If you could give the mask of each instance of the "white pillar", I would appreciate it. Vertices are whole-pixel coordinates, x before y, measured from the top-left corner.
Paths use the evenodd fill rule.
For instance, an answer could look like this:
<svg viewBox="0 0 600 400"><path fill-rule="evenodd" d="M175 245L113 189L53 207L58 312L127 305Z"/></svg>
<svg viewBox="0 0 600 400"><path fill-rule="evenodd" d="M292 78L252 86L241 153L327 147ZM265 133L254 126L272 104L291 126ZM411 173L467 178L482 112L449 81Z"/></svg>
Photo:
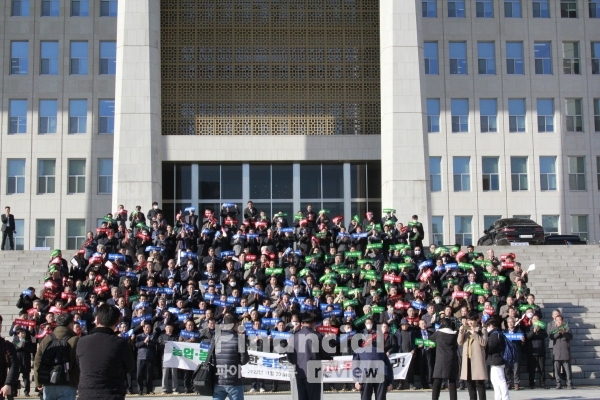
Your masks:
<svg viewBox="0 0 600 400"><path fill-rule="evenodd" d="M113 185L113 210L119 204L123 204L130 210L139 203L143 210L149 209L152 201L161 201L162 189L161 127L160 52L160 1L152 0L128 0L119 2L118 7L117 36L117 52L115 106L114 172Z"/></svg>
<svg viewBox="0 0 600 400"><path fill-rule="evenodd" d="M429 242L430 211L428 196L428 152L427 133L423 111L424 100L422 96L424 83L421 79L420 65L423 55L420 20L416 0L380 0L381 93L381 111L382 208L395 208L400 221L407 222L413 214L417 214L426 231L425 243Z"/></svg>

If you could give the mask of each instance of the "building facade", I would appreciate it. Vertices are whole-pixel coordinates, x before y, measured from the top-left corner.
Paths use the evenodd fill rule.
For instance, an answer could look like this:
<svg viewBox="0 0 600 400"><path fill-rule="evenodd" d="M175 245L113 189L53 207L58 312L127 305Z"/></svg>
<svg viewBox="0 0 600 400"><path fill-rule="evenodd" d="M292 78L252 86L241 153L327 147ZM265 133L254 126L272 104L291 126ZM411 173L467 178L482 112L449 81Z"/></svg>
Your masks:
<svg viewBox="0 0 600 400"><path fill-rule="evenodd" d="M346 218L393 207L403 222L416 213L426 225L429 239L438 243L473 243L497 217L527 216L542 224L548 233L579 233L591 242L600 240L600 0L125 0L11 0L0 5L0 153L0 197L3 205L10 205L17 221L17 243L20 248L47 247L77 248L102 217L122 203L130 210L139 203L145 212L156 199L169 218L188 206L219 208L222 203L236 203L241 209L249 199L270 215L281 211L291 215L309 205Z"/></svg>

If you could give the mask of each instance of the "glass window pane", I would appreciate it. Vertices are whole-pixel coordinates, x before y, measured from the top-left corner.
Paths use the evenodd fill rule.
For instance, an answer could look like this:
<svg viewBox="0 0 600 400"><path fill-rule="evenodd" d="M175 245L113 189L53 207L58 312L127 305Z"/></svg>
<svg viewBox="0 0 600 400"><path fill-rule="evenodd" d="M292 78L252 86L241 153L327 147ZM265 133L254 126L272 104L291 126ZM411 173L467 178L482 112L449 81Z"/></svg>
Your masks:
<svg viewBox="0 0 600 400"><path fill-rule="evenodd" d="M440 115L440 100L438 99L427 99L426 103L427 107L427 114L430 115Z"/></svg>
<svg viewBox="0 0 600 400"><path fill-rule="evenodd" d="M495 99L480 99L480 111L481 115L491 116L493 115L497 115L497 100Z"/></svg>
<svg viewBox="0 0 600 400"><path fill-rule="evenodd" d="M221 196L220 183L220 165L199 165L199 186L198 190L200 199L213 199L220 200Z"/></svg>
<svg viewBox="0 0 600 400"><path fill-rule="evenodd" d="M343 216L344 214L344 203L342 202L323 202L323 209L328 210L328 215L330 219L336 216ZM374 210L374 214L378 214L380 210ZM316 210L317 213L320 210Z"/></svg>
<svg viewBox="0 0 600 400"><path fill-rule="evenodd" d="M367 211L367 206L366 202L352 202L351 207L351 215L353 216L358 215L361 222L364 217ZM346 225L349 223L347 221Z"/></svg>
<svg viewBox="0 0 600 400"><path fill-rule="evenodd" d="M25 159L9 159L8 162L8 175L12 177L17 176L21 176L25 175Z"/></svg>
<svg viewBox="0 0 600 400"><path fill-rule="evenodd" d="M537 109L538 115L553 115L554 112L553 99L537 99Z"/></svg>
<svg viewBox="0 0 600 400"><path fill-rule="evenodd" d="M558 234L559 232L559 216L557 215L542 215L542 227L543 227L546 234Z"/></svg>
<svg viewBox="0 0 600 400"><path fill-rule="evenodd" d="M453 116L464 115L468 115L468 99L451 99L451 111Z"/></svg>
<svg viewBox="0 0 600 400"><path fill-rule="evenodd" d="M494 51L494 43L492 42L478 42L477 47L478 45L478 58L486 58L493 59L495 54Z"/></svg>
<svg viewBox="0 0 600 400"><path fill-rule="evenodd" d="M482 165L483 173L489 174L494 173L498 173L498 164L499 158L497 157L483 157L482 160Z"/></svg>
<svg viewBox="0 0 600 400"><path fill-rule="evenodd" d="M273 215L281 212L287 214L286 218L289 225L291 226L293 222L293 215L295 214L293 208L293 203L291 202L273 202L272 205L272 214L270 217L271 219Z"/></svg>
<svg viewBox="0 0 600 400"><path fill-rule="evenodd" d="M431 157L429 158L430 174L441 174L441 157Z"/></svg>
<svg viewBox="0 0 600 400"><path fill-rule="evenodd" d="M69 113L71 117L83 117L87 116L87 100L70 100L69 105Z"/></svg>
<svg viewBox="0 0 600 400"><path fill-rule="evenodd" d="M67 220L67 236L85 236L86 232L85 231L85 220Z"/></svg>
<svg viewBox="0 0 600 400"><path fill-rule="evenodd" d="M98 171L99 175L112 175L113 173L113 160L111 159L99 159L99 164Z"/></svg>
<svg viewBox="0 0 600 400"><path fill-rule="evenodd" d="M293 199L293 164L272 164L272 199ZM287 214L290 216L293 214Z"/></svg>
<svg viewBox="0 0 600 400"><path fill-rule="evenodd" d="M454 174L462 174L469 173L469 167L470 157L453 157L453 170Z"/></svg>
<svg viewBox="0 0 600 400"><path fill-rule="evenodd" d="M221 180L222 184L221 189L221 193L222 199L242 199L242 164L226 164L221 166Z"/></svg>
<svg viewBox="0 0 600 400"><path fill-rule="evenodd" d="M306 199L313 198L317 199L321 198L321 164L314 165L310 164L300 164L300 180L301 188L300 194L302 199Z"/></svg>
<svg viewBox="0 0 600 400"><path fill-rule="evenodd" d="M174 175L174 171L175 165L172 163L166 163L166 162L162 164L162 177L163 181L162 190L162 196L163 200L170 200L175 199L174 190L174 182L175 180ZM163 208L164 211L164 205Z"/></svg>
<svg viewBox="0 0 600 400"><path fill-rule="evenodd" d="M516 59L518 59L522 58L523 52L522 43L520 42L507 42L506 46L507 52L507 58Z"/></svg>
<svg viewBox="0 0 600 400"><path fill-rule="evenodd" d="M466 43L462 42L450 42L449 44L450 54L450 58L461 59L465 59L466 57Z"/></svg>
<svg viewBox="0 0 600 400"><path fill-rule="evenodd" d="M367 168L368 176L367 174L368 186L368 198L372 200L373 199L381 199L381 162L369 162L367 164ZM369 201L369 207L371 207L371 201Z"/></svg>
<svg viewBox="0 0 600 400"><path fill-rule="evenodd" d="M48 237L53 237L55 233L55 221L53 220L37 220L37 236L40 237L44 237L44 236Z"/></svg>
<svg viewBox="0 0 600 400"><path fill-rule="evenodd" d="M116 42L103 41L101 42L100 43L100 57L103 58L115 58L116 56Z"/></svg>
<svg viewBox="0 0 600 400"><path fill-rule="evenodd" d="M527 157L511 157L511 173L515 174L516 173L526 173L527 171Z"/></svg>
<svg viewBox="0 0 600 400"><path fill-rule="evenodd" d="M509 111L509 115L525 115L525 99L509 99L508 101Z"/></svg>
<svg viewBox="0 0 600 400"><path fill-rule="evenodd" d="M100 116L105 117L114 117L114 100L100 100L99 103L99 110Z"/></svg>
<svg viewBox="0 0 600 400"><path fill-rule="evenodd" d="M351 174L351 198L367 198L366 181L366 164L353 164L350 166Z"/></svg>
<svg viewBox="0 0 600 400"><path fill-rule="evenodd" d="M86 161L84 160L69 160L69 175L85 175L85 167Z"/></svg>
<svg viewBox="0 0 600 400"><path fill-rule="evenodd" d="M176 199L191 199L192 196L191 191L192 186L191 165L181 164L176 164L175 169L175 193ZM112 176L112 170L111 173Z"/></svg>
<svg viewBox="0 0 600 400"><path fill-rule="evenodd" d="M556 173L556 157L548 156L541 156L540 159L540 172L543 173Z"/></svg>
<svg viewBox="0 0 600 400"><path fill-rule="evenodd" d="M268 164L250 164L250 198L254 200L261 199L271 199L271 166Z"/></svg>
<svg viewBox="0 0 600 400"><path fill-rule="evenodd" d="M55 160L39 160L39 175L42 176L54 176L55 174L55 167L56 163Z"/></svg>
<svg viewBox="0 0 600 400"><path fill-rule="evenodd" d="M344 198L343 181L343 165L340 164L334 165L323 164L322 168L323 184L323 198Z"/></svg>
<svg viewBox="0 0 600 400"><path fill-rule="evenodd" d="M436 42L425 42L424 44L424 48L425 58L433 59L437 59L438 57L438 43Z"/></svg>

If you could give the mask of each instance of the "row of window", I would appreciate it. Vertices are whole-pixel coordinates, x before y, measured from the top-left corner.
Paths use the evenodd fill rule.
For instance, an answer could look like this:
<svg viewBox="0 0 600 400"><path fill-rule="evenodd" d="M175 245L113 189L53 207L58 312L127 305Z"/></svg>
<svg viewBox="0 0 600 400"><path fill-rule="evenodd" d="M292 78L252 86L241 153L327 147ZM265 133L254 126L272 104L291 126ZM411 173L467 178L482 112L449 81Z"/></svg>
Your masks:
<svg viewBox="0 0 600 400"><path fill-rule="evenodd" d="M70 15L73 17L84 17L89 16L90 4L90 0L70 0ZM41 17L56 17L60 16L60 6L61 0L41 0ZM16 17L25 17L30 16L31 0L12 0L11 16ZM100 17L117 17L118 0L100 0ZM33 0L36 2L39 0Z"/></svg>
<svg viewBox="0 0 600 400"><path fill-rule="evenodd" d="M471 191L471 156L454 156L452 160L452 170L453 192ZM485 192L500 191L500 157L487 156L481 158L481 190ZM510 156L510 178L512 191L526 191L530 190L528 167L528 156ZM539 190L544 191L558 191L557 168L557 156L539 156ZM568 190L573 191L587 191L586 168L586 156L568 156ZM442 182L442 157L433 156L429 158L430 176L430 192L439 192L443 191ZM600 190L600 156L596 158L597 170L597 189Z"/></svg>
<svg viewBox="0 0 600 400"><path fill-rule="evenodd" d="M472 224L473 220L473 216L454 216L454 241L445 241L443 228L444 226L444 216L432 216L432 227L433 243L437 245L441 245L449 243L455 243L463 245L467 245L476 244L477 240L480 236L475 236L475 242L473 238L474 233ZM588 215L570 215L571 223L571 234L579 235L582 240L588 240L589 231L588 228ZM546 234L560 234L560 215L542 215L542 226ZM503 217L500 215L484 215L483 220L483 226L487 229L497 220ZM513 215L513 218L524 218L529 219L531 215Z"/></svg>
<svg viewBox="0 0 600 400"><path fill-rule="evenodd" d="M59 41L40 41L40 75L59 75ZM88 75L89 65L88 50L89 46L87 41L70 41L70 50L69 74L74 75ZM29 73L29 41L11 41L10 75L24 75ZM116 71L116 41L99 41L100 62L99 71L99 75L115 75Z"/></svg>
<svg viewBox="0 0 600 400"><path fill-rule="evenodd" d="M83 134L87 133L88 100L84 99L70 99L68 107L68 134ZM23 134L27 133L28 121L28 101L23 99L11 99L9 102L9 119L8 134ZM39 101L39 114L38 134L57 134L58 104L58 100L54 99L43 99ZM114 134L114 107L115 103L113 99L99 99L98 118L98 134Z"/></svg>
<svg viewBox="0 0 600 400"><path fill-rule="evenodd" d="M600 0L564 0L560 0L560 17L570 19L575 18L579 18L578 2L581 1L588 4L588 12L589 18L600 18ZM467 15L466 0L446 0L447 6L447 14L448 18L466 18ZM505 18L523 18L523 9L522 0L503 0L502 3ZM551 13L550 0L531 0L533 18L551 18ZM478 18L494 18L494 0L476 0L475 15ZM422 16L425 18L437 18L437 0L421 0L422 4Z"/></svg>
<svg viewBox="0 0 600 400"><path fill-rule="evenodd" d="M468 75L467 41L450 41L448 45L449 63L449 75ZM496 65L495 41L477 41L477 74L482 75L493 75L497 74ZM524 46L523 41L508 41L506 45L506 75L525 75ZM534 41L534 63L536 75L553 75L552 50L552 41ZM581 74L580 42L575 41L566 41L562 43L563 62L562 69L564 74L573 75ZM425 41L424 46L424 54L425 74L432 75L439 75L439 46L437 41ZM600 74L600 42L591 42L591 66L592 74L596 75Z"/></svg>
<svg viewBox="0 0 600 400"><path fill-rule="evenodd" d="M7 159L7 194L21 194L25 193L26 187L26 159ZM56 159L38 159L37 180L37 194L52 194L56 193ZM68 178L67 191L68 194L81 194L86 192L86 159L69 159L67 169L67 180ZM113 168L113 158L98 158L98 194L112 194Z"/></svg>
<svg viewBox="0 0 600 400"><path fill-rule="evenodd" d="M498 132L498 101L494 98L480 98L479 103L480 133ZM462 133L469 132L469 99L450 99L451 129L452 133ZM513 99L509 98L507 103L509 132L526 132L526 99L522 98ZM555 112L554 99L543 98L536 100L537 132L555 132L554 116ZM565 127L567 132L583 132L583 99L565 99ZM426 98L427 128L429 133L438 133L441 129L440 117L441 113L440 98ZM600 99L593 99L594 119L594 132L600 132Z"/></svg>

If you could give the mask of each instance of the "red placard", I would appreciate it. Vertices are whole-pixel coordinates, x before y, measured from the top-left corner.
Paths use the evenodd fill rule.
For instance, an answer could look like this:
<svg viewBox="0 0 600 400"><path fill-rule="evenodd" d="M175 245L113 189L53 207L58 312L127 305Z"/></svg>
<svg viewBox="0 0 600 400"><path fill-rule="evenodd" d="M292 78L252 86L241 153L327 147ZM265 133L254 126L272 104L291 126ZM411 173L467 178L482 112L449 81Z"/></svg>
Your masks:
<svg viewBox="0 0 600 400"><path fill-rule="evenodd" d="M82 306L71 306L66 309L70 312L76 311L74 312L87 312L89 309L89 307L85 305L80 305Z"/></svg>
<svg viewBox="0 0 600 400"><path fill-rule="evenodd" d="M332 222L335 224L337 224L343 220L343 216L337 216L333 218L332 217Z"/></svg>
<svg viewBox="0 0 600 400"><path fill-rule="evenodd" d="M429 268L424 271L423 272L420 277L420 281L422 282L426 282L427 280L432 274L433 273L431 269L430 270Z"/></svg>
<svg viewBox="0 0 600 400"><path fill-rule="evenodd" d="M61 299L76 299L77 297L78 296L74 293L61 292Z"/></svg>
<svg viewBox="0 0 600 400"><path fill-rule="evenodd" d="M35 308L30 308L32 309L27 310L27 314L31 316L32 316L39 312L39 310Z"/></svg>
<svg viewBox="0 0 600 400"><path fill-rule="evenodd" d="M58 286L54 281L50 280L49 280L44 283L44 288L48 289L52 291L56 291L58 288Z"/></svg>
<svg viewBox="0 0 600 400"><path fill-rule="evenodd" d="M401 276L397 276L393 274L385 274L383 278L383 281L394 283L400 283L402 282L402 278Z"/></svg>
<svg viewBox="0 0 600 400"><path fill-rule="evenodd" d="M227 225L231 226L236 225L237 227L238 221L239 220L227 218L224 222L225 225Z"/></svg>
<svg viewBox="0 0 600 400"><path fill-rule="evenodd" d="M137 267L136 268L136 272L142 271L143 269L147 267L147 262L145 261L140 263L139 263Z"/></svg>
<svg viewBox="0 0 600 400"><path fill-rule="evenodd" d="M452 295L453 298L467 298L471 295L470 294L469 292L461 291L455 291L457 292L453 292Z"/></svg>
<svg viewBox="0 0 600 400"><path fill-rule="evenodd" d="M324 334L338 334L339 332L339 328L328 326L319 326L317 329L318 332Z"/></svg>
<svg viewBox="0 0 600 400"><path fill-rule="evenodd" d="M109 232L112 232L112 229L110 228L96 228L97 235L98 234L104 234L108 235Z"/></svg>
<svg viewBox="0 0 600 400"><path fill-rule="evenodd" d="M405 310L409 308L410 306L410 302L397 301L394 305L394 308L399 310L403 309Z"/></svg>
<svg viewBox="0 0 600 400"><path fill-rule="evenodd" d="M48 291L44 291L43 295L41 296L45 299L52 301L56 298L57 294Z"/></svg>
<svg viewBox="0 0 600 400"><path fill-rule="evenodd" d="M245 261L256 261L257 257L256 255L252 254L246 254L245 257Z"/></svg>
<svg viewBox="0 0 600 400"><path fill-rule="evenodd" d="M509 269L514 269L515 263L513 262L502 262L501 264L502 268Z"/></svg>
<svg viewBox="0 0 600 400"><path fill-rule="evenodd" d="M98 294L106 292L108 292L110 289L108 285L101 285L103 286L96 287L94 288L94 292Z"/></svg>
<svg viewBox="0 0 600 400"><path fill-rule="evenodd" d="M406 317L407 322L412 323L414 323L420 321L420 317Z"/></svg>
<svg viewBox="0 0 600 400"><path fill-rule="evenodd" d="M94 256L90 257L89 260L88 260L90 264L101 264L103 262L103 258L100 256Z"/></svg>
<svg viewBox="0 0 600 400"><path fill-rule="evenodd" d="M512 253L507 253L509 254L504 254L500 255L500 259L501 261L505 261L508 256L509 258L509 256L514 260L516 260L516 254Z"/></svg>
<svg viewBox="0 0 600 400"><path fill-rule="evenodd" d="M36 321L32 320L19 319L15 319L14 324L15 326L34 327L37 325Z"/></svg>
<svg viewBox="0 0 600 400"><path fill-rule="evenodd" d="M68 311L64 309L58 307L52 306L51 308L50 306L49 312L53 313L54 314L60 314L67 313Z"/></svg>
<svg viewBox="0 0 600 400"><path fill-rule="evenodd" d="M299 221L299 225L300 227L304 227L308 225L307 224L308 222L306 218L304 218Z"/></svg>

